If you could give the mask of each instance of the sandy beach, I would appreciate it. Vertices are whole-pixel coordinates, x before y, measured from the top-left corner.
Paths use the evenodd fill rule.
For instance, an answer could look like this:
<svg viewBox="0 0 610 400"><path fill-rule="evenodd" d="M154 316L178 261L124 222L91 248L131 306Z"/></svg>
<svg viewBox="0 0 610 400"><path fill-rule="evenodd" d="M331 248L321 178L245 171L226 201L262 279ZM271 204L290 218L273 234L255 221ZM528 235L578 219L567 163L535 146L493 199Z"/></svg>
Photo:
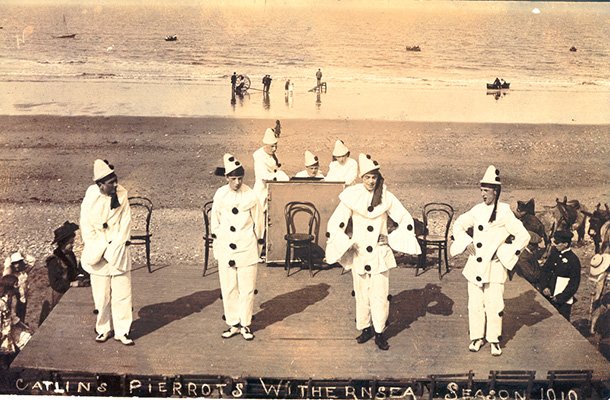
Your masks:
<svg viewBox="0 0 610 400"><path fill-rule="evenodd" d="M17 249L38 259L32 274L32 298L28 312L28 323L36 328L41 303L49 295L44 260L51 252L52 230L66 220L77 221L82 197L91 180L91 166L94 158L105 158L114 163L121 183L133 194L150 197L154 203L152 255L154 268L184 264L199 264L203 262L201 207L225 181L213 175L214 168L220 165L223 152L232 152L245 163L247 185L253 183L251 154L260 146L264 128L274 126L275 119L102 117L1 116L3 130L0 141L0 244L6 253ZM292 175L302 168L304 150L309 149L321 158L322 172L326 172L333 143L338 138L343 139L356 157L359 152L369 153L380 162L387 184L414 216L420 217L423 204L432 201L446 201L455 206L458 214L480 201L477 184L487 164L495 164L502 172L504 188L501 199L515 208L517 200L536 199L537 209L554 204L555 198L579 199L588 209L608 201L610 176L608 161L610 153L610 132L607 125L495 124L435 123L307 119L303 120L283 120L278 156L288 174ZM587 238L586 246L576 249L584 266L593 254L593 243ZM588 306L586 298L582 296L573 313L573 320L585 318ZM137 249L135 259L136 266L144 265L143 250ZM584 296L590 290L584 279L580 286ZM452 262L458 267L463 263L459 259Z"/></svg>

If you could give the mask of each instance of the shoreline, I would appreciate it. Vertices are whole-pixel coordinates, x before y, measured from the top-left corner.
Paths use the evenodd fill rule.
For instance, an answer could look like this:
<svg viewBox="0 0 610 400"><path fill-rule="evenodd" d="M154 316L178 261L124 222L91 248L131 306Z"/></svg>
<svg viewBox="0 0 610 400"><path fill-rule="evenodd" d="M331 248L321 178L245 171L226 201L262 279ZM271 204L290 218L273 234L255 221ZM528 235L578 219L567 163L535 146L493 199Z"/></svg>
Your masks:
<svg viewBox="0 0 610 400"><path fill-rule="evenodd" d="M134 116L258 118L287 119L332 119L429 122L512 123L548 123L582 125L610 124L610 113L607 108L610 98L610 90L583 86L582 90L521 87L515 84L509 91L490 92L483 88L470 86L460 87L427 86L423 85L352 84L329 82L327 92L308 92L316 84L310 81L296 82L294 94L286 95L281 79L277 77L272 84L270 92L266 97L258 88L261 84L255 79L249 92L242 97L232 98L230 84L178 82L165 83L149 82L83 81L58 82L54 81L0 81L0 91L3 95L0 104L0 115L117 116Z"/></svg>

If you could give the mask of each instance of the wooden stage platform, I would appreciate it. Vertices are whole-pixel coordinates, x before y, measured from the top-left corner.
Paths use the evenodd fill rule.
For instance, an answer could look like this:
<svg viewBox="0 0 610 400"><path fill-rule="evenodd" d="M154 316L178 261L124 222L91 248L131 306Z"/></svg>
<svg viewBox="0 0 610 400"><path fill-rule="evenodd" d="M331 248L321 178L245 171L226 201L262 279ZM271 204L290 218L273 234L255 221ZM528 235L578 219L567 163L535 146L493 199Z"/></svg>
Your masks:
<svg viewBox="0 0 610 400"><path fill-rule="evenodd" d="M201 278L201 266L174 265L160 268L149 274L144 267L133 272L134 320L131 333L137 344L129 348L114 340L101 344L95 342L93 304L90 288L71 288L12 364L11 371L18 374L24 371L51 372L67 375L78 373L142 376L186 376L197 375L227 377L235 379L258 377L294 380L425 380L434 375L474 372L474 379L487 380L492 370L535 370L535 380L545 380L550 370L592 370L592 381L601 382L610 380L610 364L572 325L561 317L551 305L524 280L518 277L506 284L503 350L503 356L492 357L488 343L477 353L468 352L467 295L466 281L459 270L453 270L439 281L437 270L432 269L416 277L412 268L398 268L391 271L390 281L391 305L387 333L391 347L389 351L378 351L373 341L360 345L356 343L355 312L351 275L336 268L317 271L312 278L307 270L293 270L288 278L283 268L259 266L253 328L256 338L249 343L239 336L228 339L221 338L220 333L225 330L218 278L215 267ZM35 384L22 380L16 386L31 390ZM141 392L127 392L127 395L147 395Z"/></svg>

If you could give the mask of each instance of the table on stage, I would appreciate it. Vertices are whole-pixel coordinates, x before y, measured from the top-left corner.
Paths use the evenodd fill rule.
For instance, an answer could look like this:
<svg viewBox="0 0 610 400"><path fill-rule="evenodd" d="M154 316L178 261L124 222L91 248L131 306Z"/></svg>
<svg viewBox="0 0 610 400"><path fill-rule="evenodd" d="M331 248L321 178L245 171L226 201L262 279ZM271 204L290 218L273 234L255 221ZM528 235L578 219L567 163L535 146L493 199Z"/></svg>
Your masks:
<svg viewBox="0 0 610 400"><path fill-rule="evenodd" d="M266 232L266 257L267 263L285 263L286 242L284 236L286 232L286 224L284 214L284 208L287 203L293 201L312 202L320 214L320 227L317 244L320 248L325 249L326 239L325 233L328 220L339 203L338 197L346 185L342 182L328 182L312 180L293 180L284 182L268 181L268 210Z"/></svg>

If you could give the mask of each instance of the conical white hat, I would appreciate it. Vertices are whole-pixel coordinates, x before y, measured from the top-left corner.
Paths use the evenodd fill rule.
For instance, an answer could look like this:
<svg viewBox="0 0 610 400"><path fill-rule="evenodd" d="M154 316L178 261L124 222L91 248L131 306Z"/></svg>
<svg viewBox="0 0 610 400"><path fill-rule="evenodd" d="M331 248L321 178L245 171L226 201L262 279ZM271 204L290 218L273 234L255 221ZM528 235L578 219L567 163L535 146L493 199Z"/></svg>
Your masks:
<svg viewBox="0 0 610 400"><path fill-rule="evenodd" d="M347 148L342 140L336 140L332 154L332 155L336 157L345 156L349 151L349 149Z"/></svg>
<svg viewBox="0 0 610 400"><path fill-rule="evenodd" d="M232 154L226 153L225 153L223 157L223 162L225 171L224 172L225 176L227 175L241 166L241 164Z"/></svg>
<svg viewBox="0 0 610 400"><path fill-rule="evenodd" d="M482 184L489 184L501 186L500 173L500 172L495 166L491 165L487 168L487 169L482 180L479 182Z"/></svg>
<svg viewBox="0 0 610 400"><path fill-rule="evenodd" d="M94 162L93 171L93 180L94 182L99 180L115 172L114 171L114 170L110 168L110 166L105 161L100 159L96 159Z"/></svg>
<svg viewBox="0 0 610 400"><path fill-rule="evenodd" d="M367 155L361 153L360 152L358 161L359 167L359 172L361 177L370 172L374 170L376 170L380 168L379 163L371 158L371 156L367 154Z"/></svg>
<svg viewBox="0 0 610 400"><path fill-rule="evenodd" d="M264 135L263 139L263 143L269 145L276 144L278 141L275 135L275 133L273 129L269 128L267 128Z"/></svg>
<svg viewBox="0 0 610 400"><path fill-rule="evenodd" d="M307 150L305 152L305 166L311 166L315 164L319 163L318 157L314 155L314 154Z"/></svg>

